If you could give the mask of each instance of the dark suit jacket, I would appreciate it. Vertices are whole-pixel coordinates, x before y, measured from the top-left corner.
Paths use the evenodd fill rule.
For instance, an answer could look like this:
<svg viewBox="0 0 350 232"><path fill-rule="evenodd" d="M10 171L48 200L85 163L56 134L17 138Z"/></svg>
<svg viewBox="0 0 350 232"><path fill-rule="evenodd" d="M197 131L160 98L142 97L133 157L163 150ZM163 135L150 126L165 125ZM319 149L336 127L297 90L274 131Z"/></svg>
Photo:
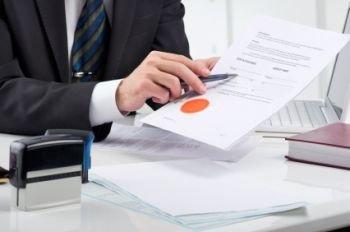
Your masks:
<svg viewBox="0 0 350 232"><path fill-rule="evenodd" d="M69 71L64 0L0 0L0 132L31 135L42 134L49 128L66 128L91 130L89 119L89 107L92 91L96 83L80 83L70 84L71 75ZM104 80L124 78L135 69L151 50L157 50L181 54L189 56L189 48L183 25L184 7L179 0L115 0L114 4L111 36L108 59L103 77ZM96 136L101 139L109 132L110 124L94 128Z"/></svg>

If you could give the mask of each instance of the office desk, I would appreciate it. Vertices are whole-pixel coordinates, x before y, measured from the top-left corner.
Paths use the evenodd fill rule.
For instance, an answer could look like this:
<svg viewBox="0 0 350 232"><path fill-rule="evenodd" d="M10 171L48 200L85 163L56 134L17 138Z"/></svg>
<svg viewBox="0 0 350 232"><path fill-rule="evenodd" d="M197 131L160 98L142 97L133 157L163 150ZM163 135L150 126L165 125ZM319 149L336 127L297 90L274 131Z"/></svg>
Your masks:
<svg viewBox="0 0 350 232"><path fill-rule="evenodd" d="M11 231L48 231L52 232L77 231L116 231L127 232L146 231L157 232L188 231L187 229L131 211L123 209L111 204L88 198L83 196L81 204L31 212L21 212L10 208L10 185L0 185L0 232ZM212 230L221 232L232 231L291 231L295 232L302 231L325 231L350 225L350 196L342 200L333 200L327 203L309 206L305 209L295 210L290 212L282 213L243 223L236 224ZM265 141L242 160L242 164L257 168L263 167L264 174L268 174L271 170L281 174L281 178L300 178L301 181L305 180L309 185L322 185L334 192L335 198L338 194L350 192L350 186L341 185L346 182L350 183L350 172L346 171L322 167L312 167L302 164L288 162L284 160L283 156L287 151L287 144L281 140L275 139ZM155 160L150 157L143 157L133 154L110 152L103 152L93 149L92 156L94 166L150 161ZM8 167L8 150L10 142L20 137L0 134L0 165ZM320 177L315 179L315 172ZM334 183L338 178L340 182Z"/></svg>

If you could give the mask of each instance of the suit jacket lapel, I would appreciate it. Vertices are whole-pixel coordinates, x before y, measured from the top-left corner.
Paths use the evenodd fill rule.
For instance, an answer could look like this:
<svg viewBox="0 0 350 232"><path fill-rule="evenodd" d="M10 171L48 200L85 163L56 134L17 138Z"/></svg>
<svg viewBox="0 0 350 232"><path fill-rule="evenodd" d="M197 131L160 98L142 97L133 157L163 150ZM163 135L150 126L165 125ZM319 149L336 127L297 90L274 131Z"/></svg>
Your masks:
<svg viewBox="0 0 350 232"><path fill-rule="evenodd" d="M126 43L131 30L132 24L134 17L136 2L136 0L115 0L114 3L113 10L112 31L109 50L109 53L107 57L107 62L105 70L104 80L112 79L116 78L115 74L116 75L121 58L121 56L125 48ZM117 78L122 78L121 76Z"/></svg>
<svg viewBox="0 0 350 232"><path fill-rule="evenodd" d="M69 77L68 53L67 38L66 20L65 13L65 6L63 0L36 0L38 8L40 12L41 18L54 56L61 79L64 82L68 82L70 78Z"/></svg>

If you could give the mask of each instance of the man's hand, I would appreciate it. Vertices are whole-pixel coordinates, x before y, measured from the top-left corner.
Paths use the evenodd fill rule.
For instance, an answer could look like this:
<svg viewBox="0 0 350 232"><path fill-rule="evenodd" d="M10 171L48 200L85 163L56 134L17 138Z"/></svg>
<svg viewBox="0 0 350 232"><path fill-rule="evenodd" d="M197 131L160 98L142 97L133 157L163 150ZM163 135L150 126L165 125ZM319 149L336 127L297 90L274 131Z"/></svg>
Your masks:
<svg viewBox="0 0 350 232"><path fill-rule="evenodd" d="M219 60L219 57L211 57L213 58L203 59L199 59L193 62L199 63L204 66L208 68L211 71Z"/></svg>
<svg viewBox="0 0 350 232"><path fill-rule="evenodd" d="M157 103L164 104L181 96L182 92L180 81L181 79L185 82L195 91L200 94L204 94L206 91L206 87L200 80L198 76L207 77L210 73L210 71L214 66L218 60L218 58L203 59L194 61L184 56L155 51L150 53L140 65L128 77L123 80L118 88L116 95L116 103L120 112L128 112L135 111L141 108L148 99L152 98L153 101Z"/></svg>

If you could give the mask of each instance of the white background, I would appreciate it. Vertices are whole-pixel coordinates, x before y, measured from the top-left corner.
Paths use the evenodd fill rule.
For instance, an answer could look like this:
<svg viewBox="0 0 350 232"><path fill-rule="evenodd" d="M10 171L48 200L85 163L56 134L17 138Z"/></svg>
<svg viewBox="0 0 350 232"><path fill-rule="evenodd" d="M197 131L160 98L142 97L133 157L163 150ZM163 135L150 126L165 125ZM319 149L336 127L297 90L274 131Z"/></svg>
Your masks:
<svg viewBox="0 0 350 232"><path fill-rule="evenodd" d="M219 56L223 53L255 15L259 14L263 14L284 19L298 23L335 31L341 32L343 27L347 10L350 0L183 0L186 10L185 22L186 30L190 42L192 58L197 58L213 56ZM315 99L323 97L326 92L331 72L332 64L301 94L299 98L306 99Z"/></svg>

